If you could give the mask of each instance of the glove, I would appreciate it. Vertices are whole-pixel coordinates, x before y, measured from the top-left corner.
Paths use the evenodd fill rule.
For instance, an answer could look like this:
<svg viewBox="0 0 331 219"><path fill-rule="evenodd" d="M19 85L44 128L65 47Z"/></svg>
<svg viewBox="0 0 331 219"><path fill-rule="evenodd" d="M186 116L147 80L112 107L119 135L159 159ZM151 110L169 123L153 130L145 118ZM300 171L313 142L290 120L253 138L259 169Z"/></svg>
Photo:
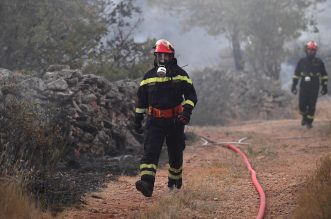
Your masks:
<svg viewBox="0 0 331 219"><path fill-rule="evenodd" d="M295 84L292 84L291 92L296 95L297 93L297 89Z"/></svg>
<svg viewBox="0 0 331 219"><path fill-rule="evenodd" d="M136 115L134 121L134 129L137 134L143 134L144 130L143 131L142 125L143 115L141 114L136 113Z"/></svg>
<svg viewBox="0 0 331 219"><path fill-rule="evenodd" d="M328 89L326 84L323 84L322 87L321 91L321 95L326 95L328 93Z"/></svg>
<svg viewBox="0 0 331 219"><path fill-rule="evenodd" d="M181 124L186 125L189 123L190 119L191 113L184 110L184 111L180 113L177 117L177 119Z"/></svg>

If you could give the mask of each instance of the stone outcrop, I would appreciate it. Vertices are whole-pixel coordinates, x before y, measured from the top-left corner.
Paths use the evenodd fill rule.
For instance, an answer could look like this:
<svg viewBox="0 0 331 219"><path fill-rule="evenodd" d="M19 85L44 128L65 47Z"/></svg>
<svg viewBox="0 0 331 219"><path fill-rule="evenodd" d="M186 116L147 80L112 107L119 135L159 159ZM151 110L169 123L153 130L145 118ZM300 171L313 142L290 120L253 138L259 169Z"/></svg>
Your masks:
<svg viewBox="0 0 331 219"><path fill-rule="evenodd" d="M0 97L0 104L3 104L6 99L12 96L20 97L38 104L41 106L46 106L50 104L59 106L64 110L66 118L70 125L70 131L69 140L77 156L91 156L95 157L107 155L112 156L118 156L128 154L137 154L141 149L141 136L138 136L133 132L131 123L133 122L135 95L138 87L138 81L134 81L124 80L115 82L111 82L102 77L91 74L83 75L81 71L76 69L70 69L69 66L57 65L53 65L48 68L47 72L40 77L19 74L5 69L0 69L0 84L1 88Z"/></svg>

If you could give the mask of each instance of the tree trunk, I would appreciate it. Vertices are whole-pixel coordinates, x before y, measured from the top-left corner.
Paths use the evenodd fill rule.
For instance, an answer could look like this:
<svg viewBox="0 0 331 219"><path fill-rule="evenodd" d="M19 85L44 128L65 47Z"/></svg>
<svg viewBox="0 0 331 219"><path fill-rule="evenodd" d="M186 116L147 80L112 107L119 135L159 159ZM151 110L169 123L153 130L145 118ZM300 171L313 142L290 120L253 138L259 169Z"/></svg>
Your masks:
<svg viewBox="0 0 331 219"><path fill-rule="evenodd" d="M239 39L239 31L235 30L231 35L231 39L232 45L233 54L234 62L236 70L243 70L244 68L244 63L242 54L241 47Z"/></svg>

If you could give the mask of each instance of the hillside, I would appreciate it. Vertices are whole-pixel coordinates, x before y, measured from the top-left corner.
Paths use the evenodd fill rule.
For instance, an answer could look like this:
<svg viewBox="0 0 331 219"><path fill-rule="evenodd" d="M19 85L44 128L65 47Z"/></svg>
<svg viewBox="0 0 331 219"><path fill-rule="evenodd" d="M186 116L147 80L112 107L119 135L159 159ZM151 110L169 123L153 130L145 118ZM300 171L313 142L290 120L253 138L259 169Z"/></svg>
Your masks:
<svg viewBox="0 0 331 219"><path fill-rule="evenodd" d="M259 200L258 195L251 183L249 174L240 157L220 145L204 144L200 137L204 136L215 141L236 141L246 136L248 145L239 146L248 156L261 184L265 191L267 199L266 218L292 218L298 202L297 198L306 181L307 176L312 174L320 163L320 159L330 153L331 147L331 141L329 137L331 133L330 111L331 106L329 97L320 98L317 108L316 120L314 128L310 130L300 126L300 119L263 121L252 121L225 127L188 127L187 132L190 137L185 153L184 174L184 188L179 191L169 192L166 186L167 174L167 167L163 167L157 172L156 189L153 198L145 198L135 190L134 183L138 177L120 176L118 180L109 182L105 187L98 192L87 194L82 205L67 210L57 217L62 218L195 218L255 218L259 207Z"/></svg>

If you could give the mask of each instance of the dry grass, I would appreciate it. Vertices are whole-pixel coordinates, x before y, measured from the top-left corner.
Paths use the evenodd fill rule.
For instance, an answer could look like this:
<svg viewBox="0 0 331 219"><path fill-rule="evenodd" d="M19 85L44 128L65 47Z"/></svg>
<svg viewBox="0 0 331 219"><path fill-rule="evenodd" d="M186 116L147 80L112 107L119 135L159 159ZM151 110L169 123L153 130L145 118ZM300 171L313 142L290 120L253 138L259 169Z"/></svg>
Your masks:
<svg viewBox="0 0 331 219"><path fill-rule="evenodd" d="M298 206L295 212L295 218L299 218L302 219L307 218L322 219L331 218L331 154L321 161L321 164L318 170L311 176L307 180L306 184L302 190L299 196L298 201Z"/></svg>
<svg viewBox="0 0 331 219"><path fill-rule="evenodd" d="M326 96L318 99L316 110L316 117L320 120L329 120L331 118L330 103L331 97L327 96Z"/></svg>
<svg viewBox="0 0 331 219"><path fill-rule="evenodd" d="M24 193L21 186L16 180L6 179L2 178L0 181L0 218L13 219L32 219L41 218L45 219L52 218L49 214L41 212L35 205L33 201L26 195Z"/></svg>
<svg viewBox="0 0 331 219"><path fill-rule="evenodd" d="M222 197L222 191L215 189L215 184L219 179L220 175L224 173L223 166L218 163L213 163L208 166L200 170L198 168L195 173L196 177L192 177L189 182L185 185L183 189L170 191L168 195L164 196L157 202L142 212L140 212L131 218L152 219L156 218L161 219L203 218L215 218L215 215L219 206L220 197Z"/></svg>
<svg viewBox="0 0 331 219"><path fill-rule="evenodd" d="M15 97L7 98L0 110L0 176L11 176L20 178L29 192L33 193L34 197L40 201L41 207L45 209L49 208L53 203L60 202L57 198L58 191L53 191L60 188L52 186L55 189L50 189L49 184L50 186L56 176L58 164L65 158L69 149L67 141L68 131L62 109L54 105L43 106ZM64 124L61 127L57 124Z"/></svg>
<svg viewBox="0 0 331 219"><path fill-rule="evenodd" d="M31 170L37 171L45 174L54 169L56 165L62 158L66 151L66 144L65 133L61 132L61 128L57 125L52 116L57 113L54 108L42 108L41 106L25 101L14 98L4 104L4 110L1 111L0 124L1 141L0 142L0 164L1 162L0 173L13 175L16 174L26 176L32 172Z"/></svg>

